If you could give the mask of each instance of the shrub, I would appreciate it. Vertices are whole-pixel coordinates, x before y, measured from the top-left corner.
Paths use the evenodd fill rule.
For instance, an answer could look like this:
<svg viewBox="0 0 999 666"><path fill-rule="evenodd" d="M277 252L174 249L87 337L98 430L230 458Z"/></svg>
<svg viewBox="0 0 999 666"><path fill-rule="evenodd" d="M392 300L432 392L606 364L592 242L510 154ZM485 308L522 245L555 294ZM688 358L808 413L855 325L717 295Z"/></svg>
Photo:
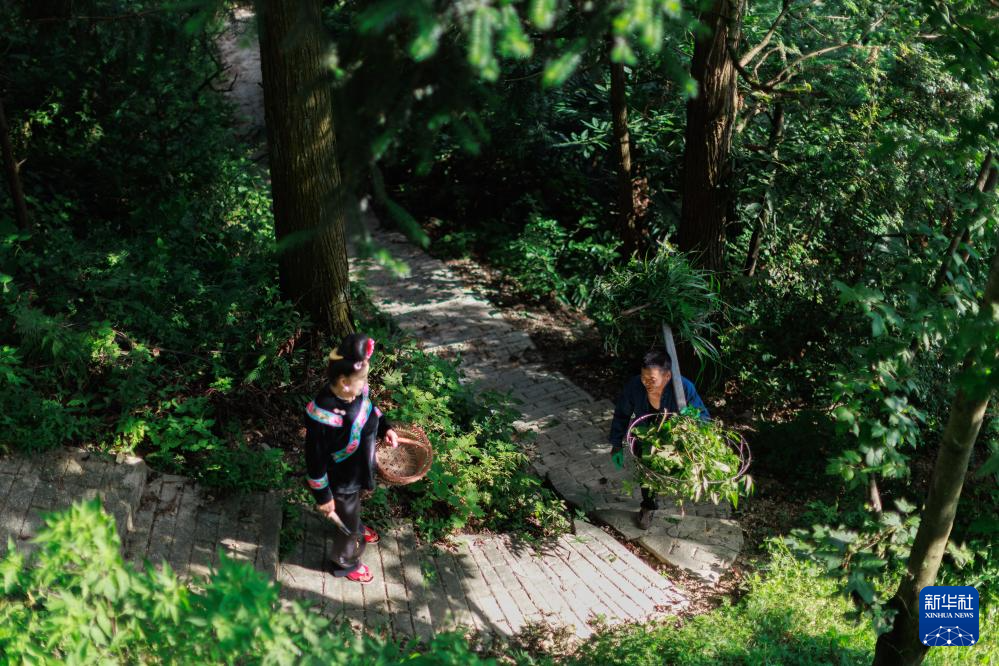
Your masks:
<svg viewBox="0 0 999 666"><path fill-rule="evenodd" d="M246 451L240 429L261 391L288 385L296 358L294 343L305 322L277 293L274 256L268 245L269 217L260 217L257 203L266 200L259 177L245 171L248 165L234 156L212 190L189 207L164 209L163 225L126 236L96 222L86 237L77 237L55 215L39 220L48 232L44 240L14 233L0 236L0 263L3 267L0 312L0 447L37 450L72 444L147 452L151 463L164 470L188 474L203 481L258 488L273 481L281 471L270 454ZM245 462L246 476L219 475L212 472L227 460Z"/></svg>
<svg viewBox="0 0 999 666"><path fill-rule="evenodd" d="M707 272L693 268L684 255L663 244L654 256L639 260L634 258L625 266L616 268L598 282L589 310L603 337L607 349L616 353L626 350L644 350L662 337L661 326L664 321L670 324L676 336L689 342L701 358L717 358L718 354L712 339L717 336L717 327L712 318L720 313L723 305L718 292L716 280Z"/></svg>
<svg viewBox="0 0 999 666"><path fill-rule="evenodd" d="M501 246L490 256L522 294L536 300L548 298L581 307L585 306L591 298L595 281L618 257L617 248L621 243L611 234L600 231L592 218L583 218L571 232L556 220L531 212L527 225L517 237Z"/></svg>
<svg viewBox="0 0 999 666"><path fill-rule="evenodd" d="M121 16L121 20L49 19L51 7L26 3L0 16L8 56L20 65L11 69L4 101L16 154L31 155L32 168L22 174L35 232L17 232L6 199L0 207L0 447L38 451L66 444L139 451L161 469L188 474L206 483L252 487L272 484L284 470L274 454L247 450L240 429L259 401L259 391L289 385L296 338L306 323L278 293L269 190L256 164L242 157L233 139L224 99L212 86L222 72L217 63L214 10L171 9L155 3L131 3L134 13L113 0L82 0L73 4L74 17ZM217 474L223 464L236 471L233 475Z"/></svg>
<svg viewBox="0 0 999 666"><path fill-rule="evenodd" d="M673 619L658 625L637 625L600 634L583 645L577 654L565 662L574 666L601 666L605 664L701 666L759 664L803 665L824 664L870 664L875 641L875 633L869 622L850 619L853 606L836 581L823 577L819 566L793 557L783 546L773 542L769 547L771 560L767 568L748 579L748 594L737 603L724 602L721 607L677 626ZM996 645L984 641L971 649L932 649L927 657L926 664L991 664L999 655ZM981 632L983 637L999 628L999 614L983 608Z"/></svg>
<svg viewBox="0 0 999 666"><path fill-rule="evenodd" d="M568 234L557 221L533 214L521 234L501 247L494 255L497 265L502 268L507 276L514 281L522 292L535 299L547 297L554 298L564 291L566 284L558 269L559 258L564 250Z"/></svg>

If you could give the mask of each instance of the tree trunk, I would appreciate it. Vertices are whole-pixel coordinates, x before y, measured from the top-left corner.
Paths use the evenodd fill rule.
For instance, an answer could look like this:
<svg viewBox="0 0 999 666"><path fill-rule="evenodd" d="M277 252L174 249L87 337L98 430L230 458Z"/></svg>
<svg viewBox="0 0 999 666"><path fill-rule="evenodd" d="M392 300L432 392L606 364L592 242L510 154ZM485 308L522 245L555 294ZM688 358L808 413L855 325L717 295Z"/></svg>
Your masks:
<svg viewBox="0 0 999 666"><path fill-rule="evenodd" d="M687 103L682 206L678 243L681 250L692 252L698 265L709 270L720 270L722 266L726 219L729 201L730 155L732 136L738 106L737 71L731 58L729 44L738 45L745 0L715 0L710 8L699 19L711 29L711 34L698 39L695 44L691 72L698 85L698 95Z"/></svg>
<svg viewBox="0 0 999 666"><path fill-rule="evenodd" d="M14 205L15 220L19 229L23 231L29 230L30 224L20 176L20 167L14 155L2 99L0 99L0 148L9 189Z"/></svg>
<svg viewBox="0 0 999 666"><path fill-rule="evenodd" d="M935 276L932 289L935 293L943 286L955 252L963 245L967 245L970 241L970 223L965 225L955 232L951 240ZM992 151L988 151L984 159L974 186L975 190L980 193L988 193L995 189L999 172L993 164L994 157ZM963 262L967 262L969 254L966 249L961 252L961 258Z"/></svg>
<svg viewBox="0 0 999 666"><path fill-rule="evenodd" d="M764 223L769 219L770 211L768 205L769 191L777 170L776 162L779 152L778 147L783 136L784 118L784 106L782 102L777 102L774 108L768 146L769 152L775 163L767 189L761 201L761 210L755 221L744 268L745 274L749 277L753 277L757 269L759 253L762 247Z"/></svg>
<svg viewBox="0 0 999 666"><path fill-rule="evenodd" d="M989 170L987 176L980 186L976 183L976 189L982 193L988 193L994 190L999 180L999 169L993 165ZM971 228L970 223L965 228L961 236L959 247L960 247L960 255L962 263L967 263L970 256L970 232ZM975 212L977 213L980 207L976 205Z"/></svg>
<svg viewBox="0 0 999 666"><path fill-rule="evenodd" d="M991 392L971 396L960 388L952 402L950 416L942 438L921 520L907 566L907 572L889 606L898 611L891 631L882 635L877 642L873 666L916 665L922 662L929 648L921 642L918 630L918 596L922 588L934 583L949 539L973 447L983 421ZM983 302L983 312L989 312L999 304L999 251L993 260ZM962 365L962 372L970 370L975 364L974 354L969 352Z"/></svg>
<svg viewBox="0 0 999 666"><path fill-rule="evenodd" d="M321 0L259 0L257 4L266 125L274 207L276 237L280 247L280 283L282 294L308 314L320 331L340 337L353 330L349 299L349 275L344 233L345 223L342 181L337 162L331 88L324 62L326 43L320 14Z"/></svg>
<svg viewBox="0 0 999 666"><path fill-rule="evenodd" d="M610 98L617 167L617 174L619 235L623 242L623 249L625 256L630 256L640 249L641 239L634 202L633 179L630 136L628 126L628 112L626 96L626 77L623 64L610 61L611 77Z"/></svg>

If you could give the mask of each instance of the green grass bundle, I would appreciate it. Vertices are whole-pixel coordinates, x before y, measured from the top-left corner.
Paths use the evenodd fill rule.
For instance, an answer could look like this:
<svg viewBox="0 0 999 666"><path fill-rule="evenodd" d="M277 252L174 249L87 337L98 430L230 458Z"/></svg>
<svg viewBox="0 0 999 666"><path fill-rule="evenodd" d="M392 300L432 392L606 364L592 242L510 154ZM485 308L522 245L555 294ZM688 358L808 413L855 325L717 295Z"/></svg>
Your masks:
<svg viewBox="0 0 999 666"><path fill-rule="evenodd" d="M738 476L743 465L739 454L740 436L716 422L703 421L695 414L684 413L654 418L637 426L633 432L639 452L637 468L640 482L659 493L685 500L699 501L706 496L716 505L724 498L737 507L740 496L748 496L753 489L750 475Z"/></svg>

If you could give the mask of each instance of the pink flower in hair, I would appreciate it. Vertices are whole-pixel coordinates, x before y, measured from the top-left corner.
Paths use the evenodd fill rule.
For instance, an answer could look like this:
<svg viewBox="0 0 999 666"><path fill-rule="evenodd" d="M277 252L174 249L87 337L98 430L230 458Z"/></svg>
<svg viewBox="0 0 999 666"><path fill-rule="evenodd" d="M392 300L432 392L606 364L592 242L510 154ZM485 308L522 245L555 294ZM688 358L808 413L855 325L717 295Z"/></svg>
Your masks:
<svg viewBox="0 0 999 666"><path fill-rule="evenodd" d="M366 342L365 351L365 359L370 359L373 353L375 342L372 338L368 338Z"/></svg>

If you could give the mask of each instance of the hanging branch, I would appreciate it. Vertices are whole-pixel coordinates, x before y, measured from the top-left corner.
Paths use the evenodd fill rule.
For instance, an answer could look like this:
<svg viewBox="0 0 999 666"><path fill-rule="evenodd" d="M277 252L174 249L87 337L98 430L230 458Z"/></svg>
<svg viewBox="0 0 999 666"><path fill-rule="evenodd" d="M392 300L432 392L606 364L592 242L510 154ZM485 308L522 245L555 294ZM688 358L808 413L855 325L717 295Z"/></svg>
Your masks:
<svg viewBox="0 0 999 666"><path fill-rule="evenodd" d="M781 11L773 22L770 28L762 40L754 47L747 52L741 59L733 57L733 61L737 63L737 67L747 67L752 61L771 41L779 25L790 10L793 0L783 0Z"/></svg>
<svg viewBox="0 0 999 666"><path fill-rule="evenodd" d="M795 68L807 60L821 56L847 47L862 48L863 44L853 43L844 43L827 47L816 50L803 55L793 61L782 70L778 74L764 85L772 90L772 89L790 79Z"/></svg>

